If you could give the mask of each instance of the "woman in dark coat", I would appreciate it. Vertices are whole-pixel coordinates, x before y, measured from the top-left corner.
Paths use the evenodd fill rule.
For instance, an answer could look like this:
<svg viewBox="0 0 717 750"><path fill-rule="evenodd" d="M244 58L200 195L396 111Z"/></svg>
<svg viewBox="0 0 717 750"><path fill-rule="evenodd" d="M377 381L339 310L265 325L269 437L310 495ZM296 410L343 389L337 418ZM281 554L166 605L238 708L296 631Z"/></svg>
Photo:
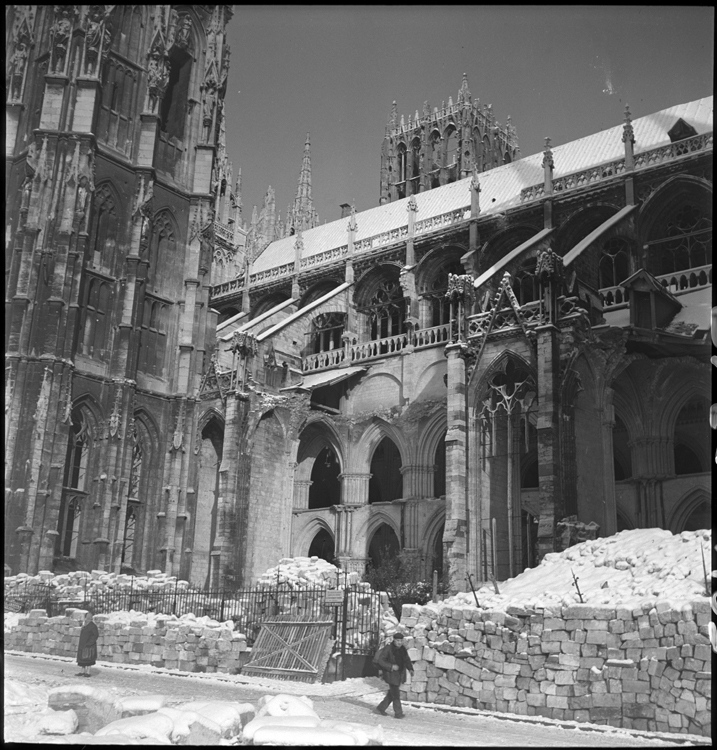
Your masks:
<svg viewBox="0 0 717 750"><path fill-rule="evenodd" d="M83 671L77 674L79 676L90 677L90 667L96 663L97 655L97 643L99 632L97 627L93 620L93 613L89 610L85 617L85 622L81 630L77 655L77 662Z"/></svg>

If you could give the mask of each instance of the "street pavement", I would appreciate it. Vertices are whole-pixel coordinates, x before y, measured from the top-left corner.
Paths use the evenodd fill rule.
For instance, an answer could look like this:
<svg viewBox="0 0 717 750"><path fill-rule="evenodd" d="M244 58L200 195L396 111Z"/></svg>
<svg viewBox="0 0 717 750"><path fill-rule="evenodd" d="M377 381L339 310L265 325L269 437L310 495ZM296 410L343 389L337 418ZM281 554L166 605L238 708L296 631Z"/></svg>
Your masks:
<svg viewBox="0 0 717 750"><path fill-rule="evenodd" d="M77 676L77 665L69 658L10 652L5 654L5 678L47 688L78 683L111 689L123 696L164 695L170 705L192 700L217 700L256 703L262 695L284 693L310 696L320 717L384 726L384 745L395 746L540 747L667 747L685 745L711 745L706 737L630 731L572 722L560 722L534 717L506 717L483 711L404 703L406 718L397 721L391 714L381 717L371 712L384 694L383 683L377 678L364 678L326 685L318 685L237 675L180 673L176 671L99 662L93 669L90 681Z"/></svg>

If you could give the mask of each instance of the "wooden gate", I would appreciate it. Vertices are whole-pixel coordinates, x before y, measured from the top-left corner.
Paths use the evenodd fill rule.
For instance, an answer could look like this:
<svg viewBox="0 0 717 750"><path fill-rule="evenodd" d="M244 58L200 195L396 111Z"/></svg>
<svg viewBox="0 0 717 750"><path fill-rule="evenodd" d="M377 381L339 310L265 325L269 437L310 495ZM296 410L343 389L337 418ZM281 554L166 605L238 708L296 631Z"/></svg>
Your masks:
<svg viewBox="0 0 717 750"><path fill-rule="evenodd" d="M292 615L288 615L263 622L260 632L253 646L251 659L242 669L242 674L264 675L275 678L313 682L322 679L334 642L331 637L334 621L312 621Z"/></svg>

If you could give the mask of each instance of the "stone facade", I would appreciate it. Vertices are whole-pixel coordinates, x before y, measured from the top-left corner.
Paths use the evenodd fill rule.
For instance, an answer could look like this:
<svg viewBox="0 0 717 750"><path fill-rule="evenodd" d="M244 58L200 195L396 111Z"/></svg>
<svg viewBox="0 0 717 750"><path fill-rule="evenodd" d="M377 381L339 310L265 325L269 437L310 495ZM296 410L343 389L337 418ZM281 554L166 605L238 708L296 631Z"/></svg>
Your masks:
<svg viewBox="0 0 717 750"><path fill-rule="evenodd" d="M216 321L208 303L213 245L229 244L239 270L244 267L235 196L230 195L231 167L226 160L222 103L230 59L224 31L232 13L228 7L114 6L48 6L7 6L11 84L8 90L6 296L7 301L5 422L6 468L5 560L13 572L71 568L119 570L160 568L190 575L192 537L207 524L197 519L195 444L195 403Z"/></svg>
<svg viewBox="0 0 717 750"><path fill-rule="evenodd" d="M414 555L427 579L436 570L449 590L464 589L469 572L478 580L511 577L561 545L563 518L597 526L601 535L637 526L663 526L676 532L710 523L708 425L709 343L704 298L711 286L711 103L701 99L621 126L523 159L511 124L503 130L472 98L465 79L455 102L401 124L394 115L384 143L381 205L360 213L344 206L341 219L319 226L312 200L309 143L306 139L296 199L281 222L271 192L247 229L242 222L240 186L226 157L223 101L230 59L224 31L232 12L224 6L12 6L8 7L7 166L6 486L5 561L12 573L49 569L160 570L199 585L249 584L282 557L319 554L359 573L386 548ZM418 172L401 200L394 177L399 151L418 138ZM435 169L430 162L434 133L448 140Z"/></svg>

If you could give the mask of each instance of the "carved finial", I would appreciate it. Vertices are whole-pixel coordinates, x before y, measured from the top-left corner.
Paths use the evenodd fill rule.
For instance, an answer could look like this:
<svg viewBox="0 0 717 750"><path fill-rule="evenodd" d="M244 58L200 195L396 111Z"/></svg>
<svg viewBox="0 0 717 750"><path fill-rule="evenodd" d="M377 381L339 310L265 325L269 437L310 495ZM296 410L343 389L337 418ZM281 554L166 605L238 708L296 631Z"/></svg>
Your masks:
<svg viewBox="0 0 717 750"><path fill-rule="evenodd" d="M407 212L418 212L418 205L416 200L415 195L412 194L409 198L407 205Z"/></svg>
<svg viewBox="0 0 717 750"><path fill-rule="evenodd" d="M471 166L472 170L471 187L472 190L478 193L482 192L481 191L478 169L475 160L472 160Z"/></svg>
<svg viewBox="0 0 717 750"><path fill-rule="evenodd" d="M631 144L635 144L634 131L632 124L631 114L629 108L629 104L625 104L625 116L623 128L622 140L624 143L629 140Z"/></svg>
<svg viewBox="0 0 717 750"><path fill-rule="evenodd" d="M544 153L542 165L545 169L546 165L552 169L554 166L553 154L550 145L550 138L546 136L545 141Z"/></svg>
<svg viewBox="0 0 717 750"><path fill-rule="evenodd" d="M358 228L356 218L356 212L355 205L351 206L349 221L347 227L348 231L352 232L356 232Z"/></svg>
<svg viewBox="0 0 717 750"><path fill-rule="evenodd" d="M397 103L395 99L392 103L392 107L391 112L389 118L388 124L391 129L396 129L398 115L397 110Z"/></svg>
<svg viewBox="0 0 717 750"><path fill-rule="evenodd" d="M424 117L429 117L431 113L428 101L424 101L423 108L423 113Z"/></svg>

